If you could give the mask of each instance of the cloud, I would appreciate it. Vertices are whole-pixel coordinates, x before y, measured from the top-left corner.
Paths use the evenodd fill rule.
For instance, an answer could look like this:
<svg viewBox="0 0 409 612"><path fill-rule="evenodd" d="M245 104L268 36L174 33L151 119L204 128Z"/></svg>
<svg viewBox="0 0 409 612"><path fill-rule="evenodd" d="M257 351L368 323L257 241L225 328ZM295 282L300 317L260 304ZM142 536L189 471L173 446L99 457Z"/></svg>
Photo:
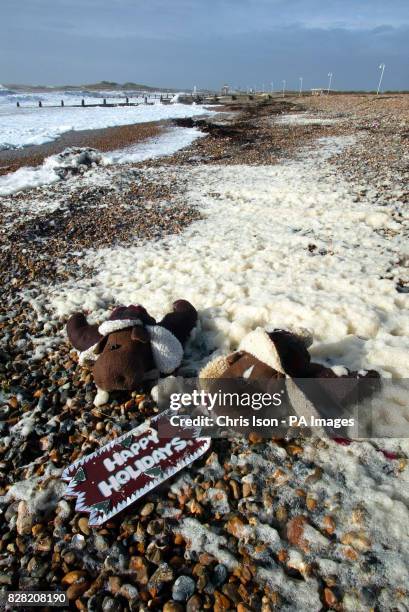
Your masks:
<svg viewBox="0 0 409 612"><path fill-rule="evenodd" d="M408 3L400 0L391 0L387 3L376 0L327 0L324 6L322 0L210 0L205 3L201 0L21 0L1 0L3 19L0 24L0 80L8 82L89 82L101 79L124 81L128 80L181 87L197 85L216 87L225 81L250 86L286 78L289 84L298 82L298 77L303 74L306 88L321 85L329 70L334 71L334 85L341 88L373 87L380 61L386 62L385 87L409 88L407 37L409 33Z"/></svg>
<svg viewBox="0 0 409 612"><path fill-rule="evenodd" d="M366 30L384 26L398 27L409 23L409 3L405 0L326 0L325 4L320 0L210 0L206 2L197 0L92 0L2 0L6 21L8 16L26 30L31 27L41 32L54 28L58 31L71 31L76 29L78 33L88 33L94 37L109 38L141 36L161 40L180 38L190 40L202 35L250 34L262 31L273 31L278 27L296 25L309 29L313 28L332 29L337 28Z"/></svg>

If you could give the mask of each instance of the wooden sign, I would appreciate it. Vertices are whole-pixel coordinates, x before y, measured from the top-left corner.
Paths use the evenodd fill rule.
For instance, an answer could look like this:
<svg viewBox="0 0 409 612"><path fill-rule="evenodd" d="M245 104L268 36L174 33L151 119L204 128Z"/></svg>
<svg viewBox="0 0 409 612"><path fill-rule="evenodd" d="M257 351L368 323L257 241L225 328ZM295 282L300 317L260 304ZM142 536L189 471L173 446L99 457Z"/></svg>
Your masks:
<svg viewBox="0 0 409 612"><path fill-rule="evenodd" d="M167 422L172 411L165 411L147 422L116 439L89 455L78 460L64 470L61 478L69 483L64 495L77 498L75 510L90 513L89 524L93 526L101 525L134 502L204 454L210 447L210 438L191 438L184 428L179 431L172 427L172 438L159 438L158 429L162 425L161 431L166 431Z"/></svg>

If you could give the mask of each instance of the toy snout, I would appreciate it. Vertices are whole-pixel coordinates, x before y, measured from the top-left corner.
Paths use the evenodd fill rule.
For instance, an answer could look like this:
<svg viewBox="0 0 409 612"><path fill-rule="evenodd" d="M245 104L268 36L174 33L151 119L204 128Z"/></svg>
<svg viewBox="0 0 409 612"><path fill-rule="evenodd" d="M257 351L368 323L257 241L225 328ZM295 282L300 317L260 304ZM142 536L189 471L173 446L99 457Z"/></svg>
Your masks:
<svg viewBox="0 0 409 612"><path fill-rule="evenodd" d="M135 390L141 383L146 372L154 368L152 352L148 334L143 327L137 326L110 333L102 339L96 350L98 357L93 367L94 379L97 387L106 391L123 390Z"/></svg>

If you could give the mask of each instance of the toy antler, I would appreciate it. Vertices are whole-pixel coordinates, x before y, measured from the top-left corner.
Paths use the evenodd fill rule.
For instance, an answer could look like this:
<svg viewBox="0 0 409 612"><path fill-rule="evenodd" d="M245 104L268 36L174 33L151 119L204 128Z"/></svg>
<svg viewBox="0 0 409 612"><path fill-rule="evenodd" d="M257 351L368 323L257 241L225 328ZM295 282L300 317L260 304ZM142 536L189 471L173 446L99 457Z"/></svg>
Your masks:
<svg viewBox="0 0 409 612"><path fill-rule="evenodd" d="M84 351L99 342L103 337L98 331L98 324L90 325L87 321L83 313L77 313L72 315L68 321L66 326L68 337L73 346L80 351Z"/></svg>

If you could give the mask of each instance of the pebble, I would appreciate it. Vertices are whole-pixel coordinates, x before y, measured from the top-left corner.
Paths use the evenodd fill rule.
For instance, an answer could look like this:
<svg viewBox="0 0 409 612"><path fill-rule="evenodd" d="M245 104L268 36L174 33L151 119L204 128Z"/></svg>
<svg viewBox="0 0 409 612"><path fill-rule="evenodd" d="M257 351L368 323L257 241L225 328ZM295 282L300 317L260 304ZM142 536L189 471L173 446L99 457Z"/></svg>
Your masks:
<svg viewBox="0 0 409 612"><path fill-rule="evenodd" d="M126 598L129 601L133 601L138 599L138 589L133 585L128 583L124 583L119 590L119 594Z"/></svg>
<svg viewBox="0 0 409 612"><path fill-rule="evenodd" d="M326 515L323 520L323 526L325 530L328 534L333 534L336 526L333 517Z"/></svg>
<svg viewBox="0 0 409 612"><path fill-rule="evenodd" d="M166 563L162 563L155 571L150 578L147 586L150 593L154 596L161 592L165 583L173 581L174 577L174 573L172 568Z"/></svg>
<svg viewBox="0 0 409 612"><path fill-rule="evenodd" d="M123 609L122 608L121 602L117 600L108 596L105 596L102 602L102 611L105 612L118 612Z"/></svg>
<svg viewBox="0 0 409 612"><path fill-rule="evenodd" d="M68 572L62 579L62 584L65 585L70 585L78 581L83 578L86 574L86 572L81 570L75 570Z"/></svg>
<svg viewBox="0 0 409 612"><path fill-rule="evenodd" d="M66 591L68 599L71 601L71 600L75 600L79 598L88 588L89 587L89 583L85 581L80 581L78 582L70 585Z"/></svg>
<svg viewBox="0 0 409 612"><path fill-rule="evenodd" d="M304 528L308 525L308 521L306 517L301 515L293 518L287 524L287 537L289 542L293 545L305 551L303 552L308 552L309 548L307 541L304 538Z"/></svg>
<svg viewBox="0 0 409 612"><path fill-rule="evenodd" d="M361 531L355 532L349 532L345 534L341 537L341 542L346 545L352 546L354 548L359 551L366 552L371 546L371 542L365 533Z"/></svg>
<svg viewBox="0 0 409 612"><path fill-rule="evenodd" d="M212 583L217 587L225 582L227 578L228 574L227 568L223 565L222 564L218 564L214 567L212 575Z"/></svg>
<svg viewBox="0 0 409 612"><path fill-rule="evenodd" d="M338 602L338 601L334 593L330 588L326 587L324 590L324 598L325 602L329 608L333 608Z"/></svg>
<svg viewBox="0 0 409 612"><path fill-rule="evenodd" d="M31 531L33 523L33 517L26 501L23 500L19 502L17 513L16 527L18 535L26 535L31 534Z"/></svg>
<svg viewBox="0 0 409 612"><path fill-rule="evenodd" d="M94 536L94 544L97 551L103 553L107 551L109 547L109 544L107 540L101 535L98 534Z"/></svg>
<svg viewBox="0 0 409 612"><path fill-rule="evenodd" d="M236 608L237 612L252 612L252 609L248 606L242 602L240 602L237 606Z"/></svg>
<svg viewBox="0 0 409 612"><path fill-rule="evenodd" d="M120 577L116 576L110 576L108 579L108 587L110 592L114 594L118 593L121 587L122 582Z"/></svg>
<svg viewBox="0 0 409 612"><path fill-rule="evenodd" d="M181 575L175 580L172 590L172 596L174 600L179 601L187 601L193 594L195 590L196 586L195 582L190 576Z"/></svg>
<svg viewBox="0 0 409 612"><path fill-rule="evenodd" d="M231 605L230 600L223 594L217 591L214 592L215 601L214 609L216 612L220 610L226 610L230 609Z"/></svg>
<svg viewBox="0 0 409 612"><path fill-rule="evenodd" d="M12 583L12 576L9 574L4 573L0 573L0 585L11 585Z"/></svg>
<svg viewBox="0 0 409 612"><path fill-rule="evenodd" d="M90 534L90 530L87 517L81 517L78 522L78 526L81 531L84 535L88 535Z"/></svg>
<svg viewBox="0 0 409 612"><path fill-rule="evenodd" d="M164 604L163 608L163 612L182 612L184 611L184 607L180 604L176 602L172 601L169 601Z"/></svg>
<svg viewBox="0 0 409 612"><path fill-rule="evenodd" d="M145 585L149 582L148 564L146 560L142 557L138 556L139 557L131 557L129 566L131 571L134 573L136 582L141 585Z"/></svg>
<svg viewBox="0 0 409 612"><path fill-rule="evenodd" d="M140 516L144 517L149 515L153 512L154 508L154 504L152 502L148 502L150 503L145 504L139 512Z"/></svg>
<svg viewBox="0 0 409 612"><path fill-rule="evenodd" d="M84 548L86 546L86 542L84 536L81 534L74 534L71 541L74 547L80 550Z"/></svg>
<svg viewBox="0 0 409 612"><path fill-rule="evenodd" d="M186 604L186 612L199 612L203 609L202 605L202 601L199 595L197 594L193 594L188 600Z"/></svg>

